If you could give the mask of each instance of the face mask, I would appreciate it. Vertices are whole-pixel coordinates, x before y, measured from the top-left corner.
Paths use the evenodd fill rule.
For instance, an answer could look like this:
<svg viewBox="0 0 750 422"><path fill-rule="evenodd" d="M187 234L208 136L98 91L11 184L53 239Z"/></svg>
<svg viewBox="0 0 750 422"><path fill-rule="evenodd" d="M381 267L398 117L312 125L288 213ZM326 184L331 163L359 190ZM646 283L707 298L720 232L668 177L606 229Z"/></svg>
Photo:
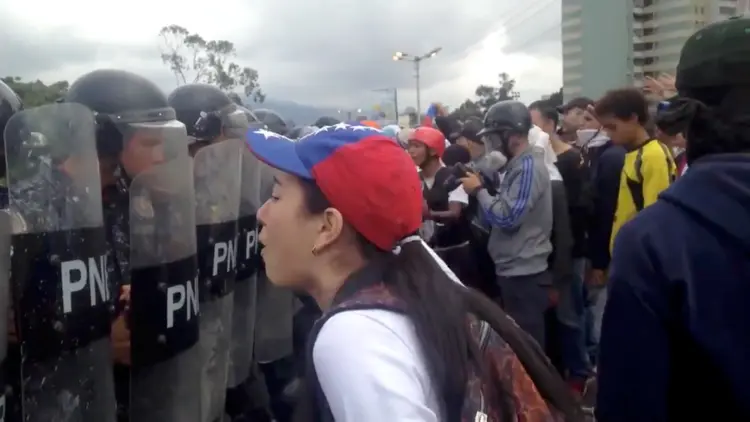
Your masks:
<svg viewBox="0 0 750 422"><path fill-rule="evenodd" d="M596 129L581 129L576 131L577 139L576 144L579 148L584 146L598 135L600 131Z"/></svg>

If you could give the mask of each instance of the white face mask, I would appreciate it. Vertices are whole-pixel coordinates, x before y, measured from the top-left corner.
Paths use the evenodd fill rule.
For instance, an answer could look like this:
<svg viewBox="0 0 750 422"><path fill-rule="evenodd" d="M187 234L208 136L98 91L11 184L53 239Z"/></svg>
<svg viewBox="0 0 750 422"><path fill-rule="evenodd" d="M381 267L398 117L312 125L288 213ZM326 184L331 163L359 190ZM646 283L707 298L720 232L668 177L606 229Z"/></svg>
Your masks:
<svg viewBox="0 0 750 422"><path fill-rule="evenodd" d="M580 129L576 131L577 138L576 145L579 147L583 147L600 133L600 130L594 129Z"/></svg>
<svg viewBox="0 0 750 422"><path fill-rule="evenodd" d="M482 173L491 180L493 179L496 173L500 172L507 163L507 157L499 151L493 150L482 157L475 165L475 169Z"/></svg>

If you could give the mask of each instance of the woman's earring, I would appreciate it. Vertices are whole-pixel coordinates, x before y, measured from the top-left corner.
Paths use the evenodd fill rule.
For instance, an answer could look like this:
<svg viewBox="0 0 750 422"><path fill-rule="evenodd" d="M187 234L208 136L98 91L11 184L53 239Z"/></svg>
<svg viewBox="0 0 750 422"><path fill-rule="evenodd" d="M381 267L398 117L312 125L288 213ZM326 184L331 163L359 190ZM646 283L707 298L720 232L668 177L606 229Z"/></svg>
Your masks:
<svg viewBox="0 0 750 422"><path fill-rule="evenodd" d="M311 252L313 256L317 256L318 254L318 249L317 247L313 247L311 251Z"/></svg>

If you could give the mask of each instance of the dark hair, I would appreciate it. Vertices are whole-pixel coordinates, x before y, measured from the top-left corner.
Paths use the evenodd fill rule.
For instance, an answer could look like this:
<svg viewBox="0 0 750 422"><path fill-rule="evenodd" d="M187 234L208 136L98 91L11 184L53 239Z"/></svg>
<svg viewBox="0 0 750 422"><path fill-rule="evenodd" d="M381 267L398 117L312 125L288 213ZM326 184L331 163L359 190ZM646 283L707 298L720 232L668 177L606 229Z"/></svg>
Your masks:
<svg viewBox="0 0 750 422"><path fill-rule="evenodd" d="M442 158L443 163L447 166L452 166L456 164L461 163L465 164L471 161L471 157L469 151L463 146L454 144L448 147L444 152Z"/></svg>
<svg viewBox="0 0 750 422"><path fill-rule="evenodd" d="M545 119L550 121L557 127L559 120L559 113L554 107L550 105L548 101L543 100L539 100L534 102L529 105L529 110L538 110Z"/></svg>
<svg viewBox="0 0 750 422"><path fill-rule="evenodd" d="M427 250L418 242L411 242L403 245L398 255L379 249L360 235L359 240L360 251L367 260L387 262L384 281L395 295L404 301L425 355L433 385L441 402L445 420L460 420L470 373L473 368L479 370L492 393L486 396L493 400L509 399L510 394L500 394L507 389L489 374L481 352L473 338L470 326L467 322L467 315L471 313L493 325L492 320L503 316L491 300L452 281L436 263ZM314 214L322 212L331 205L314 182L302 180L307 211ZM315 400L315 396L306 391L298 411L299 420L308 420L302 413L308 412L316 406L306 400ZM510 401L494 403L495 408L503 409L510 421L514 406Z"/></svg>
<svg viewBox="0 0 750 422"><path fill-rule="evenodd" d="M671 100L668 109L661 113L659 120L660 127L676 132L683 132L687 141L687 158L689 163L703 156L724 153L746 152L750 150L750 104L747 100L750 95L750 85L738 86L716 86L681 90L679 97Z"/></svg>
<svg viewBox="0 0 750 422"><path fill-rule="evenodd" d="M641 125L646 125L649 119L649 115L648 102L644 95L638 90L633 88L623 88L609 91L596 103L595 108L596 115L607 117L613 117L622 120L627 120L635 116Z"/></svg>

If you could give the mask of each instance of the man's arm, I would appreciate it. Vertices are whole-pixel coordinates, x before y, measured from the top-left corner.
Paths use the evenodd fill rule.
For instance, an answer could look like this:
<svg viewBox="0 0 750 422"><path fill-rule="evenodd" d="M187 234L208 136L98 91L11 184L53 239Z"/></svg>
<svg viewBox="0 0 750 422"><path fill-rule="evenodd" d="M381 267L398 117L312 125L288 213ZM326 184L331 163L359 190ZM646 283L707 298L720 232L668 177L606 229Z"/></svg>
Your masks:
<svg viewBox="0 0 750 422"><path fill-rule="evenodd" d="M597 420L601 422L668 421L667 413L669 374L669 336L665 329L664 319L668 312L668 289L663 278L653 266L653 257L647 255L649 248L643 232L648 233L653 227L645 227L652 215L640 215L621 229L616 239L610 269L608 299L601 333L598 368Z"/></svg>
<svg viewBox="0 0 750 422"><path fill-rule="evenodd" d="M533 157L529 154L522 158L520 168L506 175L510 182L508 190L501 191L495 196L490 195L488 191L483 188L478 191L477 196L480 206L488 222L493 226L511 230L521 225L536 199L534 165Z"/></svg>

